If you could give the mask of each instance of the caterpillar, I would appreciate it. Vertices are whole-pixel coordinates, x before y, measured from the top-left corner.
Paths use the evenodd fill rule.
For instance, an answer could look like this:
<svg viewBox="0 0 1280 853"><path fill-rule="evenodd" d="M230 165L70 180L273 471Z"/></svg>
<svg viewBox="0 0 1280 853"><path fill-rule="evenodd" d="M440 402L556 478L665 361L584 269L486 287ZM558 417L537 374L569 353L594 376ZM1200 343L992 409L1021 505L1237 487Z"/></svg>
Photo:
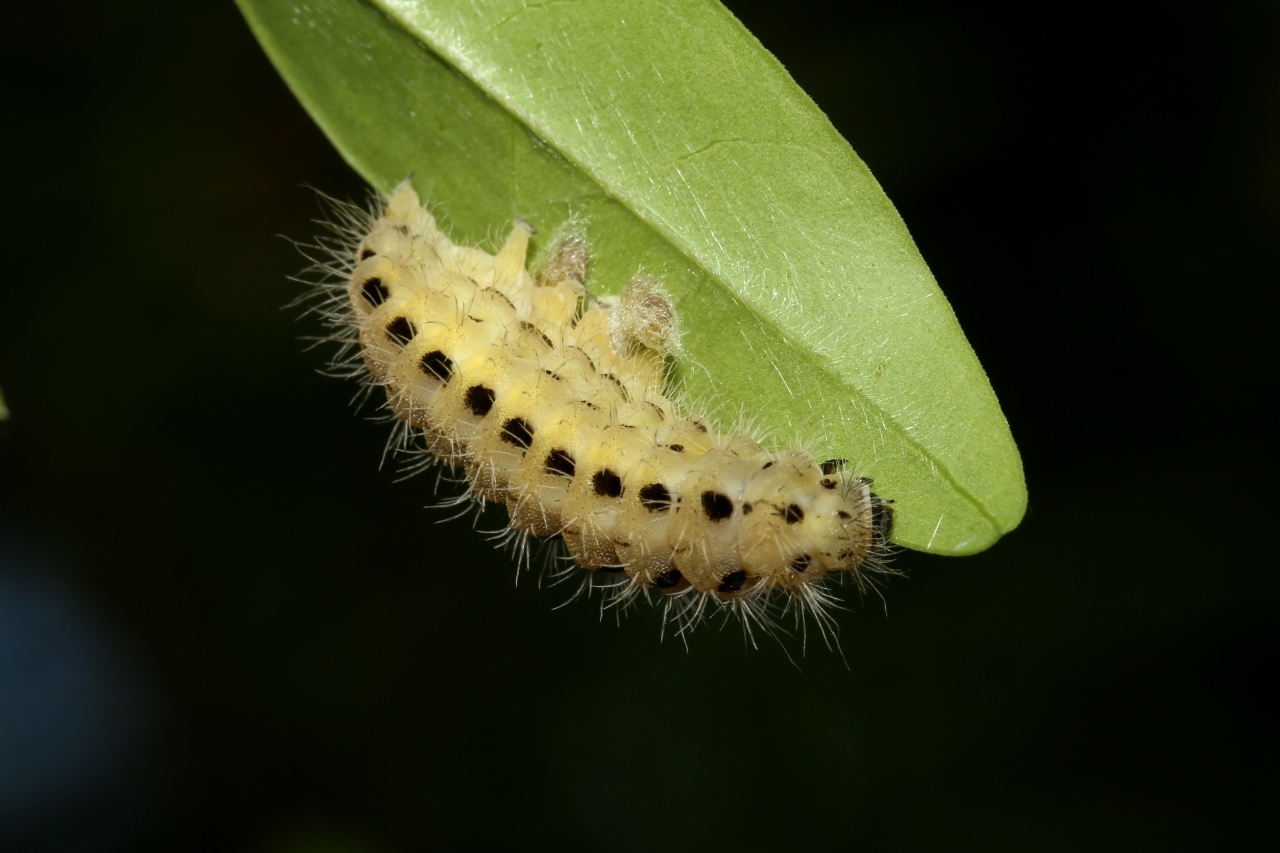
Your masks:
<svg viewBox="0 0 1280 853"><path fill-rule="evenodd" d="M684 632L712 613L737 614L745 626L776 627L778 616L791 612L803 626L811 615L825 636L836 627L827 609L834 603L827 580L850 578L862 589L872 573L886 573L894 510L840 459L819 460L801 449L772 451L744 432L720 432L682 400L669 378L668 361L680 355L679 315L659 281L637 275L616 300L596 298L582 283L591 256L583 239L567 237L536 276L525 267L532 227L518 219L496 255L451 242L407 180L367 211L343 205L333 238L320 243L329 255L317 263L323 314L340 349L332 362L333 373L356 378L384 397L399 448L419 455L419 466L437 464L461 470L466 490L455 502L504 505L510 526L499 535L528 562L529 537L559 540L584 576L583 589L605 588L607 606L657 596L664 606L664 621Z"/></svg>

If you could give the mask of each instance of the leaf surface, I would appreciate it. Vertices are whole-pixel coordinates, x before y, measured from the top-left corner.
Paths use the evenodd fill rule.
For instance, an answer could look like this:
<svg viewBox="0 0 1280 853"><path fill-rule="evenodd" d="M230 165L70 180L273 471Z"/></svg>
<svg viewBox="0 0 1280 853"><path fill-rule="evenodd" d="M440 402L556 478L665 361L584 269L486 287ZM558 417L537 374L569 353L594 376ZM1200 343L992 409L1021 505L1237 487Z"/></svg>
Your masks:
<svg viewBox="0 0 1280 853"><path fill-rule="evenodd" d="M237 0L256 35L292 89L351 165L383 192L410 174L456 242L491 245L519 215L540 229L534 249L545 251L568 220L584 231L593 254L587 285L598 293L616 293L640 270L663 280L675 299L687 333L679 377L693 398L711 400L726 429L745 413L781 446L800 441L820 458L846 458L896 504L895 542L944 555L979 552L1020 522L1027 500L1019 454L986 376L894 207L848 144L770 54L719 4L701 0L580 2L513 0Z"/></svg>

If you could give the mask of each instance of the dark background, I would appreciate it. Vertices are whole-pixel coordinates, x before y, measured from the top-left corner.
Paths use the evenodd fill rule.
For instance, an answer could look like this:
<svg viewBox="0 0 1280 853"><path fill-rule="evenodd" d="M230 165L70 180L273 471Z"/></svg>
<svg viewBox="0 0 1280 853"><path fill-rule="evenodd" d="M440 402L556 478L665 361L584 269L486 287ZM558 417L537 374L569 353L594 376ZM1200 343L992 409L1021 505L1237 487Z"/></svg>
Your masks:
<svg viewBox="0 0 1280 853"><path fill-rule="evenodd" d="M1028 12L946 3L730 3L829 114L897 204L989 372L1024 456L1032 503L1024 525L987 553L963 560L904 554L905 578L839 616L845 657L811 647L797 669L773 643L750 652L734 627L661 643L653 612L602 625L595 608L538 585L468 531L434 526L427 480L400 482L378 466L386 428L351 415L351 387L316 375L325 358L298 340L319 330L282 307L298 294L299 254L280 234L306 239L320 210L309 184L344 199L364 191L285 89L230 2L81 3L15 4L3 14L5 276L0 299L0 383L13 415L0 429L0 850L403 851L428 848L725 849L1245 850L1276 844L1278 701L1266 695L1280 664L1273 463L1263 406L1275 393L1273 292L1280 280L1280 13L1272 2L1210 4L1185 17L1163 4L1028 4Z"/></svg>

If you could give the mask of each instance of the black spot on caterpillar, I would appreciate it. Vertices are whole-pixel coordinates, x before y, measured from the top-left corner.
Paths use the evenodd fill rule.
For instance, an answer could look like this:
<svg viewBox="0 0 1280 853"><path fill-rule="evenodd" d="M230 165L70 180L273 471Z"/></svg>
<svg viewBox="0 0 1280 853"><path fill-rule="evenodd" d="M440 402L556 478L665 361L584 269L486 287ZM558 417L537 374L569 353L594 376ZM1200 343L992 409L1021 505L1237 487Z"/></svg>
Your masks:
<svg viewBox="0 0 1280 853"><path fill-rule="evenodd" d="M722 521L732 516L734 507L732 499L724 494L713 490L703 491L701 498L702 507L707 519L713 522Z"/></svg>
<svg viewBox="0 0 1280 853"><path fill-rule="evenodd" d="M375 277L370 277L361 284L361 292L363 297L371 307L376 307L385 302L388 296L388 291L379 278Z"/></svg>
<svg viewBox="0 0 1280 853"><path fill-rule="evenodd" d="M510 418L503 426L502 431L503 440L521 449L527 449L532 445L534 428L521 417Z"/></svg>
<svg viewBox="0 0 1280 853"><path fill-rule="evenodd" d="M465 404L472 414L481 418L486 417L491 410L495 400L495 392L491 389L482 385L473 385L467 389L465 397Z"/></svg>
<svg viewBox="0 0 1280 853"><path fill-rule="evenodd" d="M593 489L596 495L611 498L619 498L623 491L622 481L618 474L607 468L596 472L592 478Z"/></svg>
<svg viewBox="0 0 1280 853"><path fill-rule="evenodd" d="M566 477L571 478L576 474L576 462L566 451L559 449L554 449L547 456L544 464L548 472L559 474Z"/></svg>
<svg viewBox="0 0 1280 853"><path fill-rule="evenodd" d="M525 563L529 536L562 541L584 576L584 590L605 589L605 606L622 606L657 595L667 619L682 633L713 612L737 614L747 629L775 627L777 616L791 613L802 627L811 617L826 638L834 632L829 581L850 578L862 589L891 551L892 508L839 458L819 462L803 449L769 450L748 435L720 432L679 400L667 381L667 359L680 355L679 317L660 283L640 275L614 300L598 301L582 285L590 254L583 240L567 239L536 278L525 269L530 227L519 220L497 255L452 243L406 181L370 214L345 207L332 259L320 261L324 315L341 349L333 371L385 392L385 407L398 423L401 449L465 472L468 499L505 505L510 518L509 540Z"/></svg>
<svg viewBox="0 0 1280 853"><path fill-rule="evenodd" d="M642 504L651 511L658 512L668 510L671 505L671 496L669 491L662 483L651 483L640 488L639 497Z"/></svg>
<svg viewBox="0 0 1280 853"><path fill-rule="evenodd" d="M423 373L437 378L443 382L447 383L453 374L453 361L439 350L434 350L423 355L419 362L419 366Z"/></svg>
<svg viewBox="0 0 1280 853"><path fill-rule="evenodd" d="M402 346L409 343L417 333L413 323L405 317L398 317L388 323L385 330L388 336L394 343Z"/></svg>

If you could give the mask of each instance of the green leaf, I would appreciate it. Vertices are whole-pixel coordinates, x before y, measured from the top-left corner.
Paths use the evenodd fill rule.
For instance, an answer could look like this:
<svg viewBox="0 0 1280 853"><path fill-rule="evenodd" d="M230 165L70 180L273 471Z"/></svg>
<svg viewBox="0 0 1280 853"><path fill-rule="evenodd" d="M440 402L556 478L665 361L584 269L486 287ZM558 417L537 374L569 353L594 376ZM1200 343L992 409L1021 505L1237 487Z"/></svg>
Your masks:
<svg viewBox="0 0 1280 853"><path fill-rule="evenodd" d="M290 86L351 165L378 189L386 191L409 173L459 242L489 243L519 215L538 227L545 242L572 216L583 223L594 256L587 283L597 293L616 293L640 269L662 279L673 294L687 330L681 378L693 396L715 400L729 427L741 410L755 417L780 444L801 436L818 458L841 457L876 480L876 492L896 501L895 540L909 547L950 555L981 551L1021 521L1027 499L1019 455L988 381L903 223L863 163L773 57L721 6L709 1L534 2L519 0L237 0L255 33Z"/></svg>

